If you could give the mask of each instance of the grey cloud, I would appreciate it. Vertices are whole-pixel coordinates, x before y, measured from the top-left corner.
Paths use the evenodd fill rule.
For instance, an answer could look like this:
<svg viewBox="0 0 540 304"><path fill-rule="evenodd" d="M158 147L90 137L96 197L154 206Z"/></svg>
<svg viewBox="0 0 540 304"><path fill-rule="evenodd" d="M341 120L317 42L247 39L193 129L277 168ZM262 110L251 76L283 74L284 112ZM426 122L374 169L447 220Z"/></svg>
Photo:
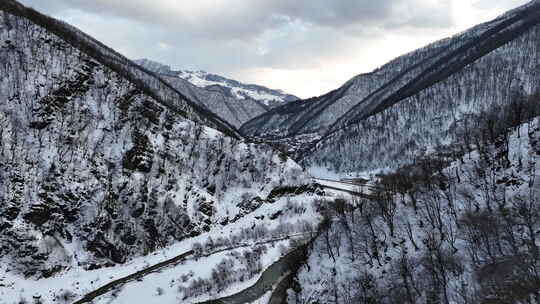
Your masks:
<svg viewBox="0 0 540 304"><path fill-rule="evenodd" d="M124 0L22 0L26 4L71 22L98 38L133 57L151 57L187 68L199 68L219 72L237 71L246 68L266 67L288 69L315 67L321 64L324 58L338 55L357 40L367 43L376 36L397 27L444 27L451 23L447 0L437 2L422 0L293 0L237 0L219 1L199 0L201 4L185 1L169 7L171 1ZM170 50L164 50L157 47L160 42L170 45ZM74 14L74 10L78 10L80 14ZM204 3L213 4L205 7ZM111 27L111 22L117 23Z"/></svg>
<svg viewBox="0 0 540 304"><path fill-rule="evenodd" d="M337 27L341 27L349 25L374 25L384 27L391 27L396 18L404 21L403 23L412 26L425 26L425 22L417 22L430 19L431 26L448 25L451 21L450 15L448 11L448 0L438 1L444 5L434 5L433 3L420 0L381 0L377 1L369 0L352 0L330 1L321 0L311 1L307 0L295 1L279 0L281 1L275 1L273 5L275 10L284 15L322 26ZM438 16L436 20L430 18L434 14Z"/></svg>
<svg viewBox="0 0 540 304"><path fill-rule="evenodd" d="M202 37L221 40L232 39L248 39L256 37L268 30L280 27L298 21L323 27L338 28L356 25L389 28L400 26L422 27L429 26L447 26L452 22L447 0L442 0L436 5L433 1L417 0L338 0L334 1L322 0L240 0L218 1L202 1L208 5L194 4L190 1L179 2L171 7L162 4L158 1L136 0L93 0L25 0L26 3L57 14L62 12L62 7L77 9L96 14L107 14L144 22L154 26L177 27L178 32L183 30ZM201 10L196 9L201 6Z"/></svg>

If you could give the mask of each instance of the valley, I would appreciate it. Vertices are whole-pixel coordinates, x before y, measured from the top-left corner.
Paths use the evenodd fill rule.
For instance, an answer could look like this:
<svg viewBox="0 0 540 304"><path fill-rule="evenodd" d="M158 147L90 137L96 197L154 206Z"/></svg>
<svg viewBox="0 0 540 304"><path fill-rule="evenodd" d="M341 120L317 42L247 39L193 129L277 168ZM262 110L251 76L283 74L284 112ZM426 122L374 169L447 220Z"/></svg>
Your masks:
<svg viewBox="0 0 540 304"><path fill-rule="evenodd" d="M201 71L177 70L149 59L131 60L74 27L13 0L0 1L0 304L94 303L121 304L231 303L346 304L361 303L540 304L540 29L540 1L534 0L492 20L394 59L370 73L358 74L339 88L321 96L302 100L291 94Z"/></svg>

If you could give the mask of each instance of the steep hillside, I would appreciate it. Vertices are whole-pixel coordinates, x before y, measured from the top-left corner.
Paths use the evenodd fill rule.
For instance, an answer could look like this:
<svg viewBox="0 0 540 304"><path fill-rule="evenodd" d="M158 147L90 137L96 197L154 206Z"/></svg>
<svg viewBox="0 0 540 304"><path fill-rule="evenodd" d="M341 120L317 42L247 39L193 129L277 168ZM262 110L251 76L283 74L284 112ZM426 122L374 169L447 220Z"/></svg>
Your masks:
<svg viewBox="0 0 540 304"><path fill-rule="evenodd" d="M276 90L272 90L261 86L253 85L248 85L216 75L200 71L196 72L188 71L174 71L168 66L148 60L145 59L134 61L143 67L158 74L175 88L186 96L237 127L253 118L266 112L269 108L298 98Z"/></svg>
<svg viewBox="0 0 540 304"><path fill-rule="evenodd" d="M193 121L202 123L209 126L216 128L230 136L240 138L240 135L234 127L204 108L187 98L153 73L147 71L105 45L75 28L65 23L41 14L30 8L24 6L13 0L5 0L0 3L0 9L14 15L30 18L36 24L44 27L53 34L60 36L69 44L77 48L89 56L99 61L112 70L120 74L131 82L136 84L146 94L154 98L158 102L168 107L183 116ZM7 26L7 30L11 29Z"/></svg>
<svg viewBox="0 0 540 304"><path fill-rule="evenodd" d="M526 108L528 103L527 97L540 89L540 75L537 70L540 63L540 49L537 42L540 37L540 28L537 24L540 19L540 4L536 1L506 14L497 21L480 26L486 32L492 32L493 28L512 22L508 29L501 32L502 38L497 38L499 34L492 36L503 41L512 38L512 40L445 79L402 100L381 112L353 122L357 107L342 117L317 145L306 156L305 162L315 164L327 164L337 171L358 171L367 170L377 167L395 167L408 162L421 155L443 147L468 140L464 134L491 119L503 121L502 115L514 112L524 112L518 115L530 115L534 112ZM416 78L403 87L407 88L422 82ZM472 36L472 32L465 32L464 36ZM474 52L475 48L465 53ZM518 35L526 29L525 34Z"/></svg>
<svg viewBox="0 0 540 304"><path fill-rule="evenodd" d="M297 199L307 202L322 191L308 185L311 181L296 163L266 146L248 144L201 124L218 127L235 137L236 130L192 102L160 79L130 63L71 27L43 16L12 1L1 1L0 9L0 202L0 303L16 301L16 294L27 296L38 292L34 299L59 299L59 294L70 283L77 297L95 287L94 270L115 267L124 271L144 267L142 256L158 252L173 252L176 244L190 248L192 237L203 236L202 241L227 231L232 236L249 227L271 227L280 224L295 224L307 211L285 214L276 212ZM58 278L56 288L46 282L44 278ZM63 275L75 275L85 287ZM254 230L261 237L266 236L263 230Z"/></svg>
<svg viewBox="0 0 540 304"><path fill-rule="evenodd" d="M288 294L288 303L389 303L538 303L540 299L540 263L539 253L540 207L538 203L540 191L540 121L538 118L504 131L492 140L489 129L483 130L471 152L456 158L448 154L421 159L392 173L378 176L378 190L373 193L379 199L367 200L357 199L349 201L337 200L327 206L326 214L330 228L315 241L306 265L301 270Z"/></svg>
<svg viewBox="0 0 540 304"><path fill-rule="evenodd" d="M486 111L511 100L513 95L528 95L538 90L538 40L540 16L540 5L536 0L494 20L396 59L372 73L360 75L352 79L339 89L321 97L287 104L260 116L245 124L241 129L244 134L266 138L288 138L300 135L312 142L324 137L317 147L299 157L305 159L307 164L329 166L338 171L354 171L387 166L401 162L403 156L410 156L409 150L418 152L419 147L430 147L456 140L455 128L463 127L463 118Z"/></svg>

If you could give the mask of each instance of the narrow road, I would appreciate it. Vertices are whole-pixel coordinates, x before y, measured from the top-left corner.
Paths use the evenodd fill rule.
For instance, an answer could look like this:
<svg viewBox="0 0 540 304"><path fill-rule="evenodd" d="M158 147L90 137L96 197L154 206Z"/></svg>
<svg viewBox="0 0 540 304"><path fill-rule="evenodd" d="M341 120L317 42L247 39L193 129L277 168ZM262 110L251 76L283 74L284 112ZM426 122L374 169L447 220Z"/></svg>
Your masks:
<svg viewBox="0 0 540 304"><path fill-rule="evenodd" d="M322 181L326 181L331 182L344 184L356 186L361 187L365 186L369 187L371 187L366 184L368 183L357 183L349 181L339 180L335 180L323 178L316 178L314 177L313 179Z"/></svg>
<svg viewBox="0 0 540 304"><path fill-rule="evenodd" d="M176 264L195 253L191 250L186 252L175 257L157 264L122 278L112 281L105 285L87 294L81 299L72 304L79 304L88 303L100 296L105 294L118 287L128 282L139 279L149 274L157 271L163 268L171 266Z"/></svg>
<svg viewBox="0 0 540 304"><path fill-rule="evenodd" d="M328 189L343 192L359 197L369 199L374 200L378 198L377 196L370 195L360 192L344 189L327 185L321 184L322 187Z"/></svg>
<svg viewBox="0 0 540 304"><path fill-rule="evenodd" d="M346 189L322 183L317 183L322 187L328 189L342 192L347 193L351 195L367 199L374 200L378 199L377 196L365 193L362 189L365 189L370 192L374 190L383 190L383 188L376 187L367 185L361 185L353 183L327 179L317 178L313 178L314 181L331 182L331 183L340 184L348 186L356 186L361 190L359 191L348 189Z"/></svg>
<svg viewBox="0 0 540 304"><path fill-rule="evenodd" d="M349 186L353 186L370 191L375 191L380 190L385 191L389 191L389 190L379 186L375 186L368 183L357 183L349 181L343 180L334 180L322 178L317 178L313 177L312 179L316 181L330 182Z"/></svg>

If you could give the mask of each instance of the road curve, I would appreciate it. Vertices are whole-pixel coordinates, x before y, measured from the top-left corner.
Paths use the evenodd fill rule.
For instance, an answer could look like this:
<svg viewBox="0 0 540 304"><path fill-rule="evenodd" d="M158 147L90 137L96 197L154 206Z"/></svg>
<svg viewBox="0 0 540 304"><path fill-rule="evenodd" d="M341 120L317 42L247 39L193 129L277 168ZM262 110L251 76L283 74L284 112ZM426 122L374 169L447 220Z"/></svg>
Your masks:
<svg viewBox="0 0 540 304"><path fill-rule="evenodd" d="M72 304L79 304L88 303L100 296L105 294L114 289L126 283L131 281L136 280L148 274L159 270L166 267L171 266L177 263L194 254L193 249L170 259L157 264L132 274L116 280L112 281L101 287L87 294L81 299Z"/></svg>

